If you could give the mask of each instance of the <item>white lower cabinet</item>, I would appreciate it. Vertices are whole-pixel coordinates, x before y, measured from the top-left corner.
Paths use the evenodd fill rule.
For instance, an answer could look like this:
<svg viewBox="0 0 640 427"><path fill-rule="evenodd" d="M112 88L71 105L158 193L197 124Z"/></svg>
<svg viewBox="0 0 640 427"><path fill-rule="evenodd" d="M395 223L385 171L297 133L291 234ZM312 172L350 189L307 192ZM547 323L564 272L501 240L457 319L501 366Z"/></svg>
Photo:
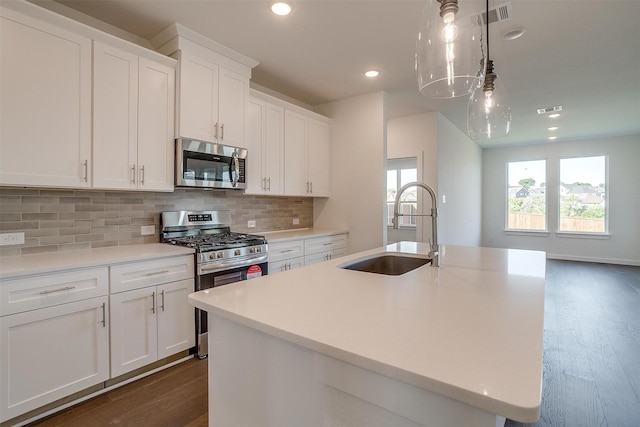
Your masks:
<svg viewBox="0 0 640 427"><path fill-rule="evenodd" d="M111 267L111 293L110 297L111 319L111 378L116 377L195 346L195 312L193 307L188 304L187 295L194 291L194 282L193 255L167 259L126 264Z"/></svg>
<svg viewBox="0 0 640 427"><path fill-rule="evenodd" d="M305 240L305 265L310 265L316 263L330 260L347 254L347 234L339 234L337 235L325 236L308 239Z"/></svg>
<svg viewBox="0 0 640 427"><path fill-rule="evenodd" d="M109 379L109 336L108 297L103 296L0 317L0 338L2 345L0 352L0 376L2 380L0 391L0 423Z"/></svg>
<svg viewBox="0 0 640 427"><path fill-rule="evenodd" d="M285 241L281 242L269 243L269 274L274 274L312 264L329 260L347 254L347 233Z"/></svg>

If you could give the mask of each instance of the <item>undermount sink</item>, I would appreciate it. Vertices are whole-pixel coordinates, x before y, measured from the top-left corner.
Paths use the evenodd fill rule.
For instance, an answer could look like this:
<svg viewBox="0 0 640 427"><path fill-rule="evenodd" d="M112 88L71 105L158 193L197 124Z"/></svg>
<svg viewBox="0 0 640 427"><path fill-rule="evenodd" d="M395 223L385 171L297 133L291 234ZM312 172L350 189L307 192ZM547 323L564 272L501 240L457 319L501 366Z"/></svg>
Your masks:
<svg viewBox="0 0 640 427"><path fill-rule="evenodd" d="M383 254L339 266L340 268L358 271L381 274L388 275L401 275L424 265L433 261L431 258L427 258L408 256L387 254Z"/></svg>

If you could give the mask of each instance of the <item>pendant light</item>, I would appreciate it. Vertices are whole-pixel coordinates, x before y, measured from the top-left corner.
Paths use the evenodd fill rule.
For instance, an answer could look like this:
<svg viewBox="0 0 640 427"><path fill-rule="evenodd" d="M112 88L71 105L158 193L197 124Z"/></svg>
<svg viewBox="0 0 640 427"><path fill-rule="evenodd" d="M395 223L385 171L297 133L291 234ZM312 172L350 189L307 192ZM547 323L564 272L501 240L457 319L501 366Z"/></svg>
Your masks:
<svg viewBox="0 0 640 427"><path fill-rule="evenodd" d="M482 29L479 10L472 2L465 2L464 8L459 8L457 0L428 0L422 13L416 48L416 67L419 89L425 97L441 99L468 95L479 82L479 64L482 57Z"/></svg>
<svg viewBox="0 0 640 427"><path fill-rule="evenodd" d="M490 58L489 45L489 1L486 0L486 23L487 51L486 60L482 62L484 70L484 82L476 86L471 95L468 103L467 126L469 136L473 139L492 139L508 135L511 127L511 110L505 86L495 72L493 62Z"/></svg>

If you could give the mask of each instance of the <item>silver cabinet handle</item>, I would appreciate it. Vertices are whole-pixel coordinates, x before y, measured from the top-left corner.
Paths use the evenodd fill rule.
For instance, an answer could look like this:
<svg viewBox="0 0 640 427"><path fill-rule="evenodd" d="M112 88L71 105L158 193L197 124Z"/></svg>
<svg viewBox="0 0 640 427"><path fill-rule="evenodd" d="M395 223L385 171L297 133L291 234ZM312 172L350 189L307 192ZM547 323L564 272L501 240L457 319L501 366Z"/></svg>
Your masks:
<svg viewBox="0 0 640 427"><path fill-rule="evenodd" d="M131 170L131 181L134 185L136 181L136 165L132 165Z"/></svg>
<svg viewBox="0 0 640 427"><path fill-rule="evenodd" d="M218 123L217 121L214 125L214 139L218 139Z"/></svg>
<svg viewBox="0 0 640 427"><path fill-rule="evenodd" d="M263 184L262 182L262 189L265 190L267 189L266 184L266 177L263 177L262 180Z"/></svg>
<svg viewBox="0 0 640 427"><path fill-rule="evenodd" d="M155 313L155 292L152 292L152 313L156 314Z"/></svg>
<svg viewBox="0 0 640 427"><path fill-rule="evenodd" d="M309 185L309 181L307 181L306 184L306 192L309 193L309 187L310 189Z"/></svg>
<svg viewBox="0 0 640 427"><path fill-rule="evenodd" d="M169 270L161 270L163 271L159 271L146 273L146 276L152 276L165 274L169 273Z"/></svg>
<svg viewBox="0 0 640 427"><path fill-rule="evenodd" d="M143 164L140 169L140 173L139 182L141 185L144 185L145 175L145 167Z"/></svg>
<svg viewBox="0 0 640 427"><path fill-rule="evenodd" d="M267 180L268 184L267 189L269 191L271 191L270 178L269 176Z"/></svg>
<svg viewBox="0 0 640 427"><path fill-rule="evenodd" d="M84 182L88 182L88 160L85 159L83 163L83 171L84 175L83 176L83 180Z"/></svg>
<svg viewBox="0 0 640 427"><path fill-rule="evenodd" d="M313 189L312 184L313 184L311 180L309 183L310 190L309 193L313 193Z"/></svg>
<svg viewBox="0 0 640 427"><path fill-rule="evenodd" d="M164 290L162 290L161 293L161 308L164 313L165 310L165 299Z"/></svg>
<svg viewBox="0 0 640 427"><path fill-rule="evenodd" d="M70 290L75 289L75 286L66 286L61 288L50 290L45 290L40 292L41 295L48 295L48 294L60 292Z"/></svg>
<svg viewBox="0 0 640 427"><path fill-rule="evenodd" d="M287 265L287 269L290 270L291 269L291 265L289 262Z"/></svg>
<svg viewBox="0 0 640 427"><path fill-rule="evenodd" d="M106 328L106 303L102 303L102 322L103 328Z"/></svg>
<svg viewBox="0 0 640 427"><path fill-rule="evenodd" d="M220 140L223 141L224 141L224 124L221 124L220 126L221 132L221 136Z"/></svg>

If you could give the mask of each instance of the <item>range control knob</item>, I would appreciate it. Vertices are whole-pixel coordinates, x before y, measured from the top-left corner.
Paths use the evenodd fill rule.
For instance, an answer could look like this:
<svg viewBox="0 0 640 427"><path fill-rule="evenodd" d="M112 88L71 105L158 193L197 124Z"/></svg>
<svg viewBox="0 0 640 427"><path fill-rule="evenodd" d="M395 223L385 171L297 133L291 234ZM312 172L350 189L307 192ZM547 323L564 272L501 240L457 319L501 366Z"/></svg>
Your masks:
<svg viewBox="0 0 640 427"><path fill-rule="evenodd" d="M256 248L255 247L251 247L250 249L249 247L249 253L254 253L256 252Z"/></svg>
<svg viewBox="0 0 640 427"><path fill-rule="evenodd" d="M215 260L215 253L210 253L209 255L209 259L213 260L214 258Z"/></svg>
<svg viewBox="0 0 640 427"><path fill-rule="evenodd" d="M237 248L234 252L235 257L236 256L239 256L241 253L242 252L238 249Z"/></svg>
<svg viewBox="0 0 640 427"><path fill-rule="evenodd" d="M223 252L217 252L216 257L219 259L223 258Z"/></svg>
<svg viewBox="0 0 640 427"><path fill-rule="evenodd" d="M261 251L261 247L256 247L255 250L256 253L260 253Z"/></svg>

